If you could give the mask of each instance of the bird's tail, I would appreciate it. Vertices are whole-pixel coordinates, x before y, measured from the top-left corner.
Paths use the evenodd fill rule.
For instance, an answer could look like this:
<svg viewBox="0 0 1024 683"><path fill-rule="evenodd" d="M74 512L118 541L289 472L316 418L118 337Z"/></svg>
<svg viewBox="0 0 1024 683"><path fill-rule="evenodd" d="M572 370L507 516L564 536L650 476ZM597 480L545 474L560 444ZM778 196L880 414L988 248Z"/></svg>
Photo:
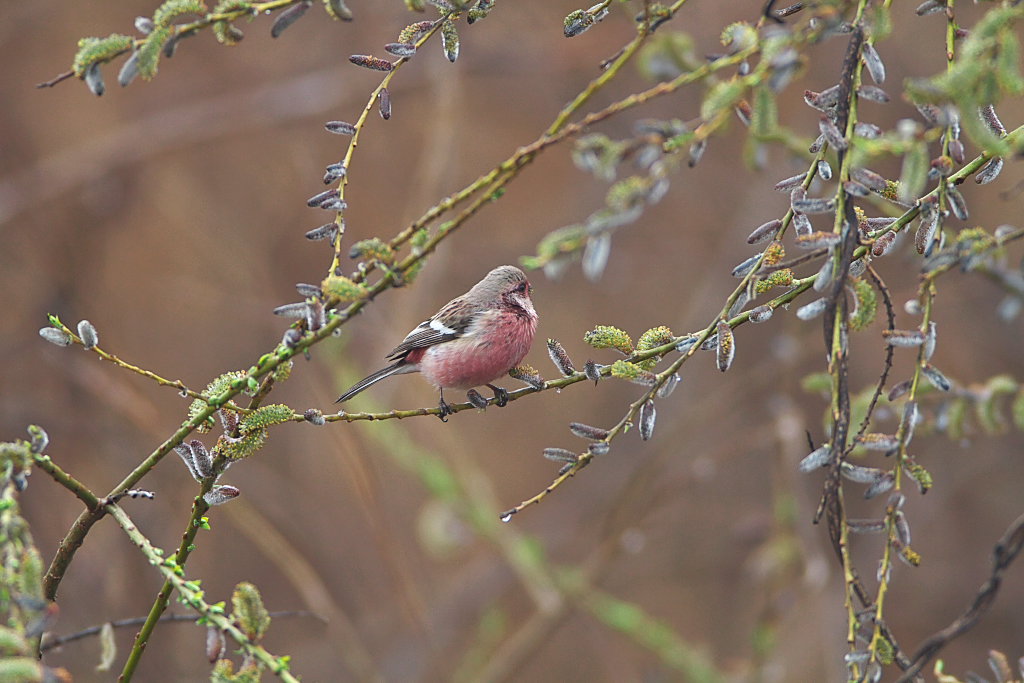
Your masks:
<svg viewBox="0 0 1024 683"><path fill-rule="evenodd" d="M336 403L343 402L353 397L375 383L395 374L401 374L416 371L417 367L402 359L377 371L361 380L354 385L340 396Z"/></svg>

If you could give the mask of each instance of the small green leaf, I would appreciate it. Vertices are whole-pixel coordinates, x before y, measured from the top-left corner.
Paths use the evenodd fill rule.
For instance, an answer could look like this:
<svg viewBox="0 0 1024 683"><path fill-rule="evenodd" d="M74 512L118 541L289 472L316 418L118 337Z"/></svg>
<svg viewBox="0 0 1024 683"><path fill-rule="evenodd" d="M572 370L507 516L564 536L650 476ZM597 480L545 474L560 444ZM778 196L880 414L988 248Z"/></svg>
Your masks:
<svg viewBox="0 0 1024 683"><path fill-rule="evenodd" d="M200 394L206 399L211 399L227 390L236 381L240 381L246 374L241 371L232 371L221 375L211 381ZM205 400L195 399L190 405L188 412L188 417L187 421L191 421L208 408L208 404ZM215 423L212 415L206 418L197 428L201 433L207 433L212 429Z"/></svg>
<svg viewBox="0 0 1024 683"><path fill-rule="evenodd" d="M130 36L119 34L112 34L105 38L88 37L78 40L78 50L73 61L72 68L76 77L83 78L87 69L95 63L108 61L117 55L131 49L135 40ZM59 325L59 321L53 323L57 316L51 316L51 324Z"/></svg>
<svg viewBox="0 0 1024 683"><path fill-rule="evenodd" d="M224 457L234 460L245 458L250 456L259 450L265 445L268 435L266 429L252 430L238 439L229 439L221 436L214 449L215 453L224 455Z"/></svg>
<svg viewBox="0 0 1024 683"><path fill-rule="evenodd" d="M282 382L288 379L294 366L294 362L290 359L279 364L273 372L273 377L276 382Z"/></svg>
<svg viewBox="0 0 1024 683"><path fill-rule="evenodd" d="M331 275L321 282L321 289L325 296L338 298L340 302L344 303L358 300L366 295L367 291L364 285L357 283L346 277L338 275Z"/></svg>
<svg viewBox="0 0 1024 683"><path fill-rule="evenodd" d="M636 347L638 351L646 351L673 342L675 338L670 328L663 326L659 326L650 329L644 332L639 339Z"/></svg>
<svg viewBox="0 0 1024 683"><path fill-rule="evenodd" d="M876 641L876 650L878 659L881 664L885 666L888 666L892 664L894 660L894 651L890 642L884 637L879 637Z"/></svg>
<svg viewBox="0 0 1024 683"><path fill-rule="evenodd" d="M636 346L636 350L642 352L674 342L675 338L670 328L663 326L659 326L648 330L643 333L639 339ZM647 370L651 370L661 358L653 357L637 363L639 366Z"/></svg>
<svg viewBox="0 0 1024 683"><path fill-rule="evenodd" d="M701 105L700 114L702 119L709 121L725 110L730 110L742 97L746 88L745 81L734 79L714 85L708 92Z"/></svg>
<svg viewBox="0 0 1024 683"><path fill-rule="evenodd" d="M205 15L207 11L205 4L199 0L166 0L163 4L158 7L154 13L153 19L154 24L158 27L166 27L176 18L186 14L201 15Z"/></svg>
<svg viewBox="0 0 1024 683"><path fill-rule="evenodd" d="M755 90L752 111L751 130L755 136L766 137L774 134L778 128L778 110L775 95L770 88L765 85L761 85Z"/></svg>
<svg viewBox="0 0 1024 683"><path fill-rule="evenodd" d="M442 46L446 57L453 63L457 60L460 50L460 42L458 32L453 21L446 19L443 23L441 28Z"/></svg>
<svg viewBox="0 0 1024 683"><path fill-rule="evenodd" d="M914 203L922 193L925 184L930 162L927 144L923 141L912 146L904 156L899 184L898 196L901 201L908 203Z"/></svg>
<svg viewBox="0 0 1024 683"><path fill-rule="evenodd" d="M172 35L175 29L168 26L156 26L138 50L138 67L140 76L145 80L151 80L156 75L163 45Z"/></svg>
<svg viewBox="0 0 1024 683"><path fill-rule="evenodd" d="M758 40L758 32L753 26L746 22L742 21L738 21L729 25L723 29L720 38L722 45L730 48L734 51L739 51L747 49L757 44Z"/></svg>
<svg viewBox="0 0 1024 683"><path fill-rule="evenodd" d="M613 348L619 351L625 355L630 355L633 351L633 346L632 341L626 332L616 327L603 325L597 325L594 330L587 332L584 336L583 341L588 344L597 349L608 348Z"/></svg>
<svg viewBox="0 0 1024 683"><path fill-rule="evenodd" d="M233 617L238 623L241 629L251 641L256 642L262 638L269 626L271 620L269 614L264 606L259 592L255 585L248 582L242 582L237 585L232 595Z"/></svg>
<svg viewBox="0 0 1024 683"><path fill-rule="evenodd" d="M42 581L44 569L44 565L39 552L34 546L27 546L20 557L20 571L18 577L20 592L23 597L30 597L36 599L43 599Z"/></svg>
<svg viewBox="0 0 1024 683"><path fill-rule="evenodd" d="M611 376L620 379L643 385L654 385L656 378L654 374L646 370L638 364L623 360L617 360L612 365L610 369Z"/></svg>
<svg viewBox="0 0 1024 683"><path fill-rule="evenodd" d="M34 657L26 657L10 657L0 658L0 681L7 683L31 683L44 680L44 674L40 662Z"/></svg>
<svg viewBox="0 0 1024 683"><path fill-rule="evenodd" d="M856 300L856 306L849 318L850 327L855 331L860 331L866 328L874 321L877 314L877 295L873 286L867 280L860 278L852 279L853 290Z"/></svg>
<svg viewBox="0 0 1024 683"><path fill-rule="evenodd" d="M0 626L0 655L6 656L24 654L28 654L30 650L30 646L27 640L19 633L13 629Z"/></svg>
<svg viewBox="0 0 1024 683"><path fill-rule="evenodd" d="M243 417L239 424L239 433L243 435L278 424L289 421L295 413L289 406L282 404L271 404L259 408Z"/></svg>
<svg viewBox="0 0 1024 683"><path fill-rule="evenodd" d="M379 238L375 237L357 242L351 247L349 255L352 259L373 259L388 264L393 263L395 256L394 250L389 245Z"/></svg>
<svg viewBox="0 0 1024 683"><path fill-rule="evenodd" d="M914 462L909 468L910 475L918 484L922 492L927 492L933 485L933 480L931 475L924 467Z"/></svg>
<svg viewBox="0 0 1024 683"><path fill-rule="evenodd" d="M647 197L650 193L651 181L649 177L635 175L620 180L611 186L606 196L606 203L608 207L617 212L624 212L646 202Z"/></svg>

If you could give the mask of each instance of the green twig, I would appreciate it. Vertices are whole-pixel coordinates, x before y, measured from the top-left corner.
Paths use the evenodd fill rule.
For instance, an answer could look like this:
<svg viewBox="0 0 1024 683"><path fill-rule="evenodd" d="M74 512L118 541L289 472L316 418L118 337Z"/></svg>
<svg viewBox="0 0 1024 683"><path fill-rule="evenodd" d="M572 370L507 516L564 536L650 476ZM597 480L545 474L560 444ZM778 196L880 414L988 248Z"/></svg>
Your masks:
<svg viewBox="0 0 1024 683"><path fill-rule="evenodd" d="M174 560L164 558L162 551L154 547L119 506L109 503L104 509L122 528L134 544L138 546L151 565L157 568L165 578L165 582L177 590L183 602L200 614L206 621L225 633L238 643L246 655L261 663L286 683L298 683L298 679L288 671L288 664L286 659L273 656L257 643L250 640L236 625L233 620L226 617L222 608L208 603L204 600L202 591L193 582L185 580L181 569Z"/></svg>
<svg viewBox="0 0 1024 683"><path fill-rule="evenodd" d="M389 246L395 249L407 242L416 232L485 188L487 196L501 188L516 175L521 168L533 161L536 155L547 148L583 131L599 122L658 97L672 93L684 86L697 82L724 68L737 65L757 52L756 46L701 66L670 81L660 83L644 91L630 95L598 111L590 113L575 123L563 125L555 133L545 133L532 143L519 148L516 152L465 188L447 197L432 207L391 239ZM708 127L693 138L695 142L710 136L714 129ZM559 119L574 112L572 104L558 114ZM556 129L554 122L549 130Z"/></svg>
<svg viewBox="0 0 1024 683"><path fill-rule="evenodd" d="M630 405L625 414L610 431L604 441L610 442L625 431L645 402L656 394L658 390L683 364L699 350L702 343L710 336L717 322L717 318L715 323L697 333L697 339L686 352L682 354L662 372L657 374L655 382L643 395ZM507 521L525 508L538 503L591 462L595 456L589 450L579 455L578 461L566 471L558 476L542 491L530 498L524 500L501 514L502 521ZM788 304L813 285L814 276L794 281L793 288L770 301L769 305L773 308ZM629 361L638 361L666 354L674 350L678 342L691 335L686 335L666 344L629 357ZM749 310L727 321L732 329L749 321ZM555 381L564 382L563 386L587 379L583 373L576 373L571 376ZM515 393L535 393L536 389L529 388ZM602 376L607 376L611 371L606 367L601 370Z"/></svg>
<svg viewBox="0 0 1024 683"><path fill-rule="evenodd" d="M87 510L92 511L100 510L103 503L90 489L56 465L48 455L42 454L33 454L33 461L35 466L49 474L55 481L69 490L85 504Z"/></svg>
<svg viewBox="0 0 1024 683"><path fill-rule="evenodd" d="M142 627L136 635L134 642L118 679L119 683L127 683L132 678L151 635L167 606L172 590L176 587L173 581L168 578L161 588ZM174 556L174 564L178 568L182 570L194 546L194 541L197 533L204 524L204 516L210 507L203 497L209 492L216 480L216 476L209 476L202 482L199 493L193 503L192 512L178 549ZM223 458L214 463L214 472L220 471L223 467Z"/></svg>

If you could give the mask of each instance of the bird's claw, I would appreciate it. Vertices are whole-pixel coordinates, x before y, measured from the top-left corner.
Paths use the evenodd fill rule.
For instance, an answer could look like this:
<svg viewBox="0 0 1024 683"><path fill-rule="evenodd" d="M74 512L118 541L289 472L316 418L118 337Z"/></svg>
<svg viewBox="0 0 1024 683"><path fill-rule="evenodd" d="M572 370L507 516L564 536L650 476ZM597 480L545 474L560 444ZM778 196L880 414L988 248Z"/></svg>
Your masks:
<svg viewBox="0 0 1024 683"><path fill-rule="evenodd" d="M441 397L439 404L439 411L438 416L442 422L447 422L447 416L451 415L455 412L451 406Z"/></svg>
<svg viewBox="0 0 1024 683"><path fill-rule="evenodd" d="M487 385L494 393L494 403L499 407L504 407L508 404L509 398L508 391L504 388L489 384Z"/></svg>
<svg viewBox="0 0 1024 683"><path fill-rule="evenodd" d="M482 410L486 409L489 400L487 399L474 389L470 389L467 393L467 398L470 404L479 409Z"/></svg>

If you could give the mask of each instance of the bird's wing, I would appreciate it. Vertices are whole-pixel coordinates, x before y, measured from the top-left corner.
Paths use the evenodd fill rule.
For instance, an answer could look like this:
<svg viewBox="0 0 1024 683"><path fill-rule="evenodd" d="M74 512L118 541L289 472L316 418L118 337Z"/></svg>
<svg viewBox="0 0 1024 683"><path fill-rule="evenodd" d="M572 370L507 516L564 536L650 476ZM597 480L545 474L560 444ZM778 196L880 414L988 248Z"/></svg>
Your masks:
<svg viewBox="0 0 1024 683"><path fill-rule="evenodd" d="M462 336L472 323L478 312L463 299L459 298L451 301L442 308L439 312L413 329L398 346L396 346L385 358L396 358L415 349L419 349L450 341Z"/></svg>

